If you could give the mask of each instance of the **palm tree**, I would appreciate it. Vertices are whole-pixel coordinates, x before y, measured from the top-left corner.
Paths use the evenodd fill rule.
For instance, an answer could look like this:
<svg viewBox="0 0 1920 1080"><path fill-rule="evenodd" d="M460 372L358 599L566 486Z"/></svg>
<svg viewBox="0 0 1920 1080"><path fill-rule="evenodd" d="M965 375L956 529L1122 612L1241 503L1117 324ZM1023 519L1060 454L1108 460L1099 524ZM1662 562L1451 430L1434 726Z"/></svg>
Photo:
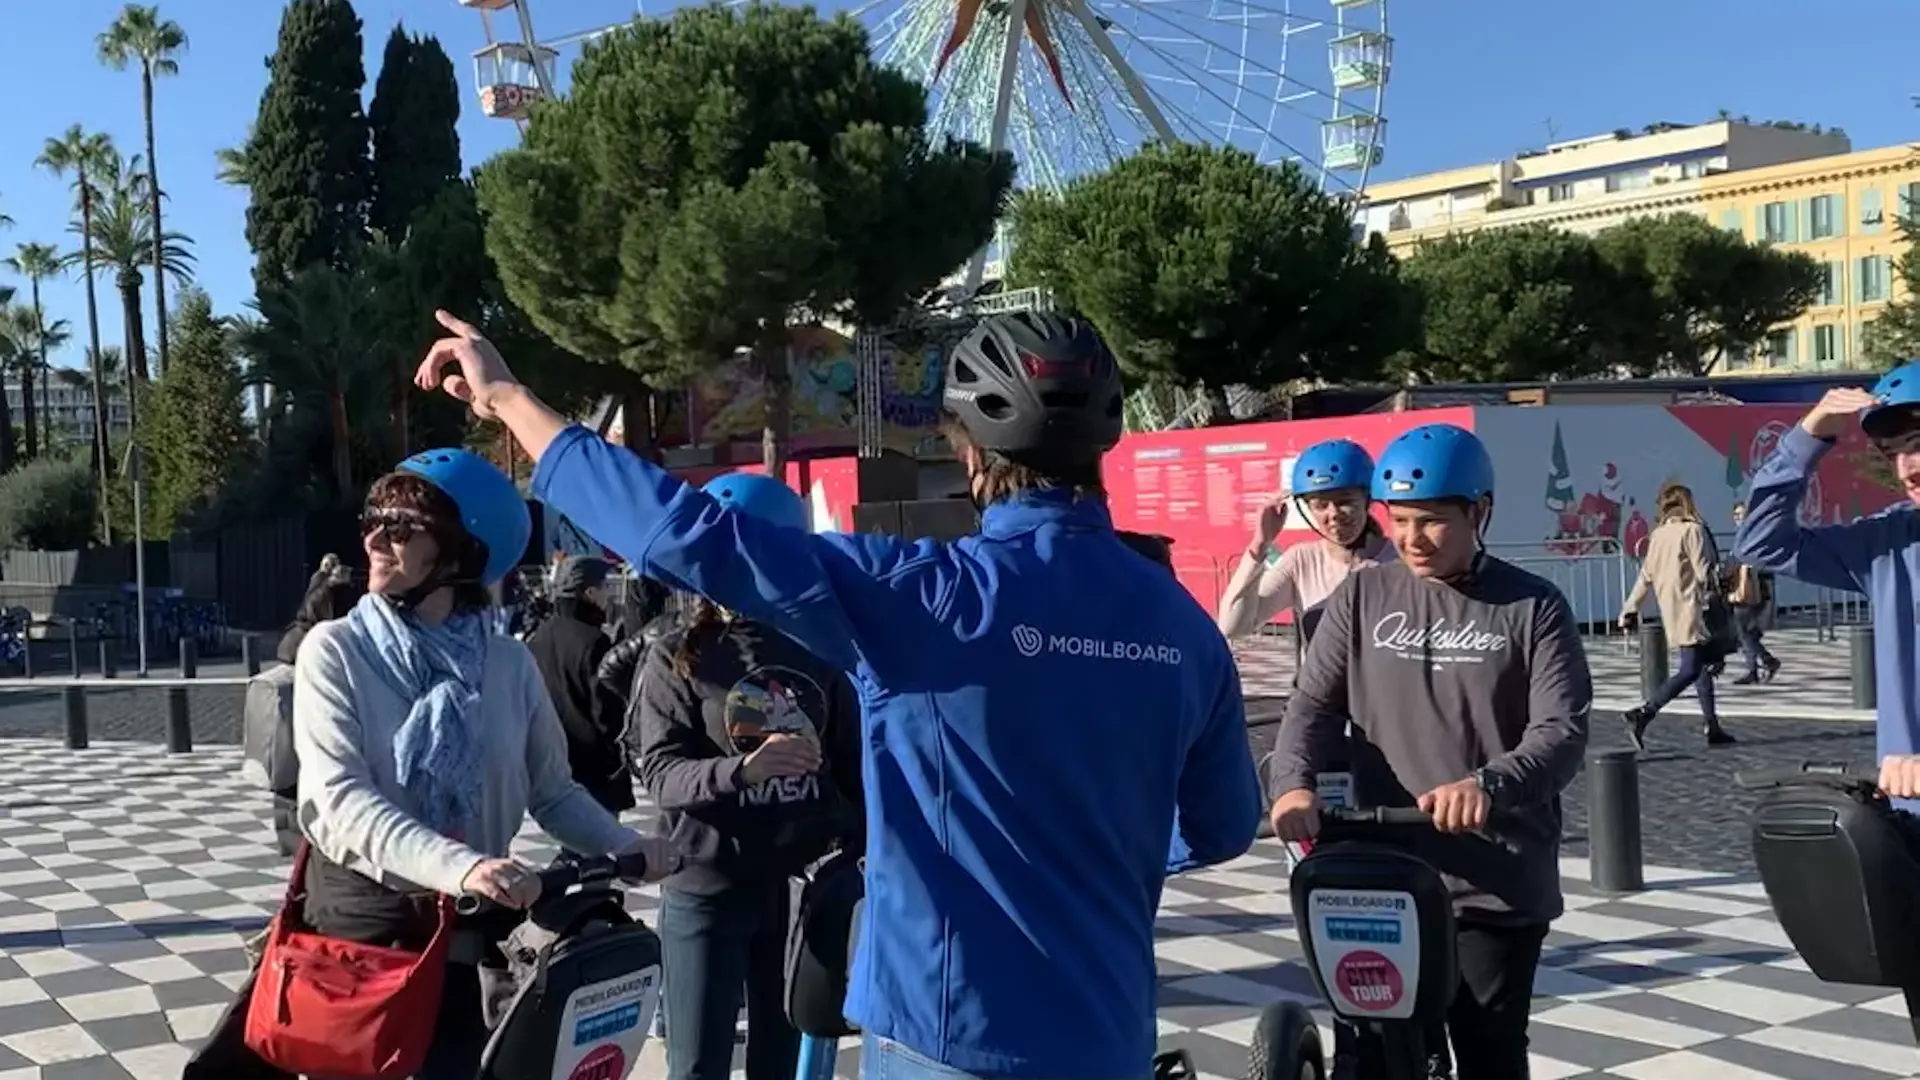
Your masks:
<svg viewBox="0 0 1920 1080"><path fill-rule="evenodd" d="M38 352L37 367L44 370L47 366L48 337L44 332L44 312L41 295L41 282L61 271L61 261L58 251L51 245L27 242L19 245L15 255L3 260L7 267L30 283L31 302L36 324L43 331L36 334ZM22 368L23 416L26 439L26 456L30 458L39 454L40 444L36 437L37 429L33 395L36 364L28 364Z"/></svg>
<svg viewBox="0 0 1920 1080"><path fill-rule="evenodd" d="M136 155L123 167L116 161L112 170L104 170L98 183L90 236L93 265L113 268L123 304L125 347L132 377L143 383L149 380L140 293L143 282L142 265L156 248L161 252L161 268L181 283L187 280L194 257L187 249L190 239L178 233L166 233L158 246L151 240L151 218L142 203L148 179L139 170L140 157ZM85 255L80 252L67 256L70 261L84 261Z"/></svg>
<svg viewBox="0 0 1920 1080"><path fill-rule="evenodd" d="M217 170L216 177L218 181L232 186L247 187L251 184L248 151L253 135L253 125L249 123L247 137L236 147L217 149L214 153Z"/></svg>
<svg viewBox="0 0 1920 1080"><path fill-rule="evenodd" d="M83 236L91 236L95 191L91 182L92 176L113 167L118 158L110 138L102 133L88 134L76 123L60 137L48 140L35 164L63 177L71 171L74 175ZM111 545L112 535L107 483L110 453L107 438L105 404L106 384L99 362L101 351L91 245L82 244L88 318L89 346L94 387L95 445L100 473L103 539Z"/></svg>
<svg viewBox="0 0 1920 1080"><path fill-rule="evenodd" d="M14 219L0 211L0 228L10 227L15 224Z"/></svg>
<svg viewBox="0 0 1920 1080"><path fill-rule="evenodd" d="M151 265L154 281L159 359L159 370L164 372L169 356L168 323L165 282L168 271L161 214L161 190L157 176L157 159L154 120L154 77L178 74L178 64L174 55L187 49L187 37L177 23L160 18L157 7L127 4L109 28L98 36L97 43L101 61L118 70L125 70L131 63L138 62L141 72L146 144L148 210L150 217L148 234L151 239Z"/></svg>

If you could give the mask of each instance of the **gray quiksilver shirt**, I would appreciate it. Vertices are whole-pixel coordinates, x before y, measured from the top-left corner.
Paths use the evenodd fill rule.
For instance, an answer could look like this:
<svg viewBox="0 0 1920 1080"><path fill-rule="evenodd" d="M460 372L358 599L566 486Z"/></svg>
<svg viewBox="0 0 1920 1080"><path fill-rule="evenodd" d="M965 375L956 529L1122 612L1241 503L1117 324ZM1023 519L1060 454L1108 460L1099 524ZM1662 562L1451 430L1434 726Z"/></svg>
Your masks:
<svg viewBox="0 0 1920 1080"><path fill-rule="evenodd" d="M1354 572L1327 600L1322 622L1310 643L1275 748L1262 769L1270 797L1314 785L1318 771L1338 757L1351 718L1354 794L1361 806L1410 806L1420 794L1487 769L1493 774L1494 818L1481 834L1444 836L1409 832L1406 845L1445 875L1458 912L1507 921L1546 923L1563 913L1558 854L1562 821L1560 795L1582 763L1592 694L1590 673L1569 606L1554 584L1494 557L1483 556L1470 580L1453 584L1417 578L1400 562Z"/></svg>

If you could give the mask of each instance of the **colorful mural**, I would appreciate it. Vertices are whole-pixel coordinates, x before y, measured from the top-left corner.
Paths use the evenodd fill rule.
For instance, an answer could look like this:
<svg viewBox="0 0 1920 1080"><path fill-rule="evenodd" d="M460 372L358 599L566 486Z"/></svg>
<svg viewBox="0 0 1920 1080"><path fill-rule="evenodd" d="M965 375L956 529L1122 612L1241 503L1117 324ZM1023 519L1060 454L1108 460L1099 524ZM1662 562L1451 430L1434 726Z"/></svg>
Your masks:
<svg viewBox="0 0 1920 1080"><path fill-rule="evenodd" d="M853 340L820 326L796 329L788 359L793 392L792 433L798 440L811 435L852 435L858 399L859 364ZM937 340L922 342L887 342L881 347L883 437L889 446L911 450L938 420L946 343ZM743 360L723 365L689 390L692 441L700 446L758 439L764 418L764 380Z"/></svg>

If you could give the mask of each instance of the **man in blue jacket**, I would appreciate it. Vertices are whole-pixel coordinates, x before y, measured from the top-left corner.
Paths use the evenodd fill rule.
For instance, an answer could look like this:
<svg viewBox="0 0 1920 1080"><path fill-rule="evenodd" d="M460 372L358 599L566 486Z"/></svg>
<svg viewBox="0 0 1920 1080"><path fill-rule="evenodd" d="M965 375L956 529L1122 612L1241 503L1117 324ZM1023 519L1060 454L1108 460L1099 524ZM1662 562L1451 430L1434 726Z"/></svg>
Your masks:
<svg viewBox="0 0 1920 1080"><path fill-rule="evenodd" d="M467 324L439 313L453 336L438 343L417 372L422 388L441 386L483 418L498 419L537 463L534 493L655 578L775 627L853 676L864 706L867 898L846 1014L863 1029L862 1072L893 1077L976 1076L1111 1080L1149 1075L1156 1040L1154 922L1166 872L1229 860L1249 848L1263 810L1233 657L1209 618L1168 573L1117 539L1102 493L1100 459L1120 438L1122 385L1114 355L1085 322L1043 313L986 318L953 352L945 385L949 433L983 513L980 533L954 543L801 532L730 511L695 487L571 424L518 385L498 353Z"/></svg>
<svg viewBox="0 0 1920 1080"><path fill-rule="evenodd" d="M1877 734L1881 789L1912 811L1920 807L1920 755L1915 751L1920 725L1920 627L1916 626L1914 598L1920 579L1920 498L1920 361L1912 361L1884 375L1870 392L1852 388L1831 389L1781 441L1753 479L1746 517L1738 531L1733 555L1738 561L1816 585L1864 593L1872 603L1879 704ZM1856 415L1868 439L1889 464L1909 502L1846 524L1806 527L1798 519L1809 479Z"/></svg>

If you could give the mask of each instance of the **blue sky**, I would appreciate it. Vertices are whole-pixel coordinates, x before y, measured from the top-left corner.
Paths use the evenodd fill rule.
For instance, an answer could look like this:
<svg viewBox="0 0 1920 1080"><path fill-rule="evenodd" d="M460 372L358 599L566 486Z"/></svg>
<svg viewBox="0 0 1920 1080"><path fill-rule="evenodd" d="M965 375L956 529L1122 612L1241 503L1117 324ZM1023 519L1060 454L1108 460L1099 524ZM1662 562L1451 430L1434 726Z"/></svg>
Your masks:
<svg viewBox="0 0 1920 1080"><path fill-rule="evenodd" d="M1845 127L1858 149L1920 139L1920 113L1910 101L1920 89L1910 45L1920 38L1920 7L1911 0L1846 0L1845 13L1804 0L1613 0L1601 4L1520 2L1516 0L1388 0L1397 54L1386 106L1390 134L1381 179L1488 160L1545 142L1665 120L1707 120L1720 108L1759 119L1790 119ZM157 140L169 228L191 236L200 261L198 278L222 312L241 311L251 298L250 257L243 235L246 193L215 181L214 151L241 141L265 81L264 59L275 45L280 5L264 0L161 0L161 14L180 23L192 39L178 77L158 83ZM0 234L0 254L24 240L72 243L65 230L71 198L63 182L31 166L45 139L76 122L114 136L125 154L142 149L139 80L96 63L94 37L118 12L118 0L61 0L4 5L0 36L15 44L7 59L12 105L0 127L0 209L18 223ZM484 43L479 15L451 0L355 0L365 25L369 95L386 35L397 21L439 36L457 66L466 102L460 132L469 165L512 144L513 126L481 117L472 97L471 51ZM542 39L625 19L635 10L631 0L536 0L531 7ZM52 317L68 318L84 339L84 301L78 281L49 282L45 297ZM100 311L103 341L120 341L118 307L103 280ZM1295 10L1325 9L1325 0L1291 0ZM78 365L78 345L55 362Z"/></svg>

